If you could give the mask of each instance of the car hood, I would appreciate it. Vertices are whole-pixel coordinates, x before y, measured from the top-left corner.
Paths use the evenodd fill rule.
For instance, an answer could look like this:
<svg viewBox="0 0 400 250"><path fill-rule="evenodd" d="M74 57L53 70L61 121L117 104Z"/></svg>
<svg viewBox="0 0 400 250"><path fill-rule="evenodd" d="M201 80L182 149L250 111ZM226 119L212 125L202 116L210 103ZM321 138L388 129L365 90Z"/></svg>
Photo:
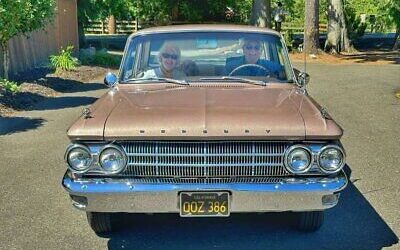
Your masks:
<svg viewBox="0 0 400 250"><path fill-rule="evenodd" d="M341 136L342 131L330 118L328 119L321 114L319 106L302 91L293 85L285 84L272 84L268 86L236 85L215 85L183 86L155 84L147 86L121 85L106 94L90 108L91 112L89 117L81 117L69 130L70 139L85 139L124 140L131 139L135 140L160 139L177 140L194 139L198 140L229 139L248 139L305 140L309 132L311 137L320 139L337 137Z"/></svg>

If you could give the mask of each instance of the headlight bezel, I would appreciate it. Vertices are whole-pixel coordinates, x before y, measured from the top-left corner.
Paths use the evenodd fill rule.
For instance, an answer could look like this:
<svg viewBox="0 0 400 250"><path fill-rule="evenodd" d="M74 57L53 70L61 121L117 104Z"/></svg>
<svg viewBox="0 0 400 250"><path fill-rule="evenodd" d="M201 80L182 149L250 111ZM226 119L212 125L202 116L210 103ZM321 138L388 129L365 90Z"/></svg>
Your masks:
<svg viewBox="0 0 400 250"><path fill-rule="evenodd" d="M324 145L319 151L317 155L316 161L318 166L320 170L321 171L326 174L332 174L340 172L343 168L346 163L346 156L345 152L343 148L337 145ZM333 171L326 170L326 169L321 166L321 162L320 158L323 152L328 149L332 149L331 148L338 150L342 155L342 158L341 163L337 169Z"/></svg>
<svg viewBox="0 0 400 250"><path fill-rule="evenodd" d="M67 163L68 167L73 173L80 174L88 172L92 166L93 165L94 159L93 155L89 147L86 146L81 144L71 144L66 150L64 158ZM79 149L77 148L82 149L88 153L90 157L90 162L86 168L82 170L75 169L70 162L69 157L70 153L75 149Z"/></svg>
<svg viewBox="0 0 400 250"><path fill-rule="evenodd" d="M110 175L114 174L118 174L126 170L128 160L127 156L124 150L120 147L116 145L110 144L108 144L101 148L98 155L98 163L101 169L104 173L105 174L110 174ZM114 149L116 150L122 155L123 159L124 162L122 167L118 170L114 171L108 171L103 167L102 160L102 154L108 149Z"/></svg>
<svg viewBox="0 0 400 250"><path fill-rule="evenodd" d="M284 165L285 167L290 173L295 174L304 174L308 172L311 168L313 165L313 154L311 150L307 147L305 145L295 144L297 145L293 145L287 149L284 155ZM298 171L294 170L289 164L289 156L292 151L296 150L297 149L303 149L308 154L309 158L309 163L306 168L302 169L304 170Z"/></svg>

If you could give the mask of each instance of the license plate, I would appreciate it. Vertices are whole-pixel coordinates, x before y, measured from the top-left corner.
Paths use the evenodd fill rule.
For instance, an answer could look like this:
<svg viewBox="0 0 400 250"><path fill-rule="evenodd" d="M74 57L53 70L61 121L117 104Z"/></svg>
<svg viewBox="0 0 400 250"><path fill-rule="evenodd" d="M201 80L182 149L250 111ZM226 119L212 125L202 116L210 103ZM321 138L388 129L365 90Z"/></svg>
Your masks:
<svg viewBox="0 0 400 250"><path fill-rule="evenodd" d="M180 216L185 217L193 217L210 216L217 217L219 216L226 217L230 215L229 192L180 192Z"/></svg>

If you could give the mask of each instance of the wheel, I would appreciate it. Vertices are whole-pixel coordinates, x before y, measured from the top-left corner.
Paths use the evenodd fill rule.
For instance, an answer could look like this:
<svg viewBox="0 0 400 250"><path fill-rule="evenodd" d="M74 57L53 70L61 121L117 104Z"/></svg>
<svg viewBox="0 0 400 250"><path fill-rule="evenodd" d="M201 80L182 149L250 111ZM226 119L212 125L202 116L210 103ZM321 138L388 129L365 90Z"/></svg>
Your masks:
<svg viewBox="0 0 400 250"><path fill-rule="evenodd" d="M324 221L324 211L312 211L308 212L302 212L298 213L298 229L302 231L310 232L317 231L322 225Z"/></svg>
<svg viewBox="0 0 400 250"><path fill-rule="evenodd" d="M256 64L245 64L237 67L230 72L228 76L234 76L241 70L248 68L254 68L262 71L262 72L266 74L263 76L268 76L270 75L270 71L266 68L263 66Z"/></svg>
<svg viewBox="0 0 400 250"><path fill-rule="evenodd" d="M111 232L113 231L111 213L91 212L86 212L88 221L92 229L95 233L104 233Z"/></svg>

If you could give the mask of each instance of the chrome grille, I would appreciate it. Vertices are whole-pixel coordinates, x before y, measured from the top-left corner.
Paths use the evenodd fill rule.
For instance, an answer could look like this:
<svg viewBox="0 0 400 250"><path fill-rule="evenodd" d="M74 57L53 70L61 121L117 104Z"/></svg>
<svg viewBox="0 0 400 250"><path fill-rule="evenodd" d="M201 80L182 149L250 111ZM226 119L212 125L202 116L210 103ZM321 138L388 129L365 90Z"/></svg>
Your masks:
<svg viewBox="0 0 400 250"><path fill-rule="evenodd" d="M181 178L188 177L235 177L246 176L250 177L285 176L290 175L283 166L283 158L285 150L289 145L283 142L267 142L225 141L189 142L181 141L177 142L163 141L131 141L127 142L119 142L125 151L128 157L128 165L126 171L121 174L125 176L148 177L177 177Z"/></svg>
<svg viewBox="0 0 400 250"><path fill-rule="evenodd" d="M161 184L220 184L241 183L245 184L256 183L279 183L283 181L283 178L269 177L250 177L228 178L161 178L153 177L151 178L139 178L129 179L129 182L133 184L148 184L146 183L152 184L156 183Z"/></svg>

